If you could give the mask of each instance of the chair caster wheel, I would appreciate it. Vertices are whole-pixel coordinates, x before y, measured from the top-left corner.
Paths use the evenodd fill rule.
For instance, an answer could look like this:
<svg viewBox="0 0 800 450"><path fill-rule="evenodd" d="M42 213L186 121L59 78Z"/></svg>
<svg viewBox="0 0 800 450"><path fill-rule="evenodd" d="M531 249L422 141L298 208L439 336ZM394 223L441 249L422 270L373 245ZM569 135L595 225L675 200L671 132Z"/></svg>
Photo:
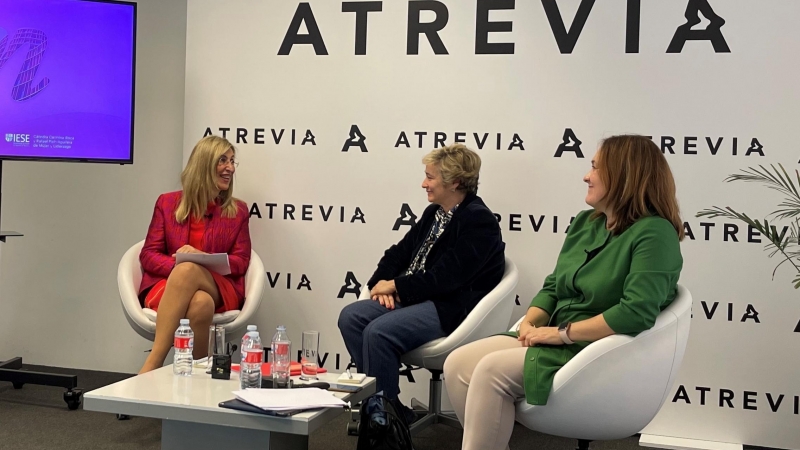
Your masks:
<svg viewBox="0 0 800 450"><path fill-rule="evenodd" d="M74 410L78 409L82 401L82 397L83 391L80 389L75 389L66 391L63 396L64 400L67 404L69 410Z"/></svg>
<svg viewBox="0 0 800 450"><path fill-rule="evenodd" d="M359 424L359 422L349 422L347 425L347 434L350 436L358 436L359 434L358 430Z"/></svg>
<svg viewBox="0 0 800 450"><path fill-rule="evenodd" d="M116 416L117 420L121 421L126 420L130 420L131 417L129 415L123 414L117 414Z"/></svg>
<svg viewBox="0 0 800 450"><path fill-rule="evenodd" d="M14 389L22 389L24 383L18 382L13 382L12 385Z"/></svg>

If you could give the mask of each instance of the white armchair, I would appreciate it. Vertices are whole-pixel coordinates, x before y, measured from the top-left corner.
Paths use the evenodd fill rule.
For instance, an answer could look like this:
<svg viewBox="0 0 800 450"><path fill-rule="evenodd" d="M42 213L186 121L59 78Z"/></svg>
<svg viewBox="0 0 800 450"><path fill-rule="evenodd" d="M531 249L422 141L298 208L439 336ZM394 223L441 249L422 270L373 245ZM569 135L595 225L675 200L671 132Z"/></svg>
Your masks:
<svg viewBox="0 0 800 450"><path fill-rule="evenodd" d="M679 285L677 298L658 316L654 327L635 336L613 335L592 343L579 353L557 372L547 404L540 406L529 405L524 399L517 403L516 421L530 429L548 434L579 439L579 449L587 449L589 441L619 439L639 433L655 416L666 399L682 362L690 329L692 296L686 288Z"/></svg>
<svg viewBox="0 0 800 450"><path fill-rule="evenodd" d="M144 244L144 239L133 246L123 255L118 268L118 286L124 313L132 328L145 339L154 340L156 312L148 308L142 308L138 298L138 292L142 277L142 270L139 260L139 255ZM232 333L244 327L251 318L260 305L264 288L265 274L263 263L257 254L251 250L251 256L249 266L245 276L245 285L246 299L242 310L227 311L221 314L214 314L213 323L222 325L228 333Z"/></svg>
<svg viewBox="0 0 800 450"><path fill-rule="evenodd" d="M460 424L454 414L441 411L442 374L444 361L450 353L459 347L505 330L510 320L514 302L513 294L519 278L517 266L506 256L504 274L499 284L482 299L468 315L458 328L449 335L429 342L403 355L401 361L408 365L421 367L430 371L432 375L429 390L429 400L427 405L412 398L412 408L424 416L412 424L410 430L413 436L431 424L442 423L460 428ZM369 299L369 289L365 287L359 299Z"/></svg>

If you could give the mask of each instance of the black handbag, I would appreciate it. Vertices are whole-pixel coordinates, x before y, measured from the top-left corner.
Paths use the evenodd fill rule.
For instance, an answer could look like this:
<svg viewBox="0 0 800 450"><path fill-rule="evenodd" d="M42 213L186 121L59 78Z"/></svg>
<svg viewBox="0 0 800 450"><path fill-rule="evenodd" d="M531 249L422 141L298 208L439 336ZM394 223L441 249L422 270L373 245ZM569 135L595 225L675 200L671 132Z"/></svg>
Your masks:
<svg viewBox="0 0 800 450"><path fill-rule="evenodd" d="M403 412L398 410L390 399L380 394L374 394L362 402L360 411L359 434L357 444L357 450L414 450L409 427L405 419Z"/></svg>

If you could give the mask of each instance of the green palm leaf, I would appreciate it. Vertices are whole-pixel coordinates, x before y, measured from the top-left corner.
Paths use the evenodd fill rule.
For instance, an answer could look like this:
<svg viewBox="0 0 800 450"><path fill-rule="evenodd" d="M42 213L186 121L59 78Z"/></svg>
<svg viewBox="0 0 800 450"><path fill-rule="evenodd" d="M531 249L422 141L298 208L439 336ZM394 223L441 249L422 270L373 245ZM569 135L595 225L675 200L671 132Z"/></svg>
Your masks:
<svg viewBox="0 0 800 450"><path fill-rule="evenodd" d="M713 206L698 212L695 217L716 218L720 217L740 221L750 226L761 234L766 240L765 251L769 251L768 257L771 258L780 253L782 258L773 271L773 279L778 268L788 261L797 271L797 275L792 281L795 289L800 288L800 227L800 192L798 188L800 184L800 171L794 170L794 179L782 165L767 167L760 165L756 168L752 167L741 170L741 173L729 175L724 181L729 182L739 181L760 183L771 189L782 193L785 197L777 206L776 210L770 213L762 220L752 218L746 213L737 211L730 207ZM789 225L779 228L773 224L769 224L768 218L779 221L787 219L793 219Z"/></svg>

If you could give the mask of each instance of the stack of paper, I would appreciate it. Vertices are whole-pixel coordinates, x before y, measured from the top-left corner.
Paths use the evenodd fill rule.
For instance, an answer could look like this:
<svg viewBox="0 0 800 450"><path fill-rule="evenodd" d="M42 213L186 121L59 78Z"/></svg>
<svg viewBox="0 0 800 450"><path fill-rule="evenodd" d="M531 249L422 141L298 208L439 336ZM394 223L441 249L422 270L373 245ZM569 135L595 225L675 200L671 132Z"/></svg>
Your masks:
<svg viewBox="0 0 800 450"><path fill-rule="evenodd" d="M278 411L349 406L349 404L343 401L327 391L317 388L304 388L300 389L252 389L233 391L233 394L240 400L265 410Z"/></svg>
<svg viewBox="0 0 800 450"><path fill-rule="evenodd" d="M225 253L203 254L205 253L178 253L175 255L176 259L176 265L185 262L192 262L202 266L221 275L227 275L231 273L228 255Z"/></svg>

